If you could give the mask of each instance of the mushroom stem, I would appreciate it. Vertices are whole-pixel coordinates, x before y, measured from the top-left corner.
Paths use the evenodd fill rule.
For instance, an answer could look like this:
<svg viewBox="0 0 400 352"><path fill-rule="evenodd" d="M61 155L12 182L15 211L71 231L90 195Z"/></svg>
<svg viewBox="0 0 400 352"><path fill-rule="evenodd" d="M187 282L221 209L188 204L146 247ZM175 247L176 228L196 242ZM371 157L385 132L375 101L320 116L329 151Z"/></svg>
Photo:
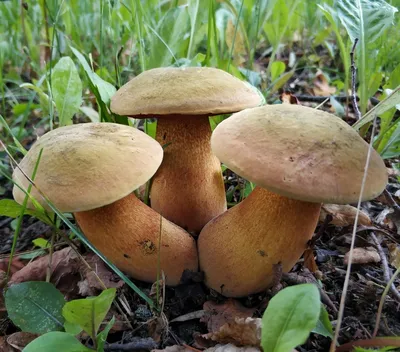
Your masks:
<svg viewBox="0 0 400 352"><path fill-rule="evenodd" d="M194 239L184 230L162 217L152 209L139 200L135 195L131 194L109 205L87 211L74 213L75 218L81 229L90 242L118 267L136 279L148 282L156 282L158 270L163 270L166 276L166 284L171 285L178 285L184 269L198 270L198 259L196 245ZM157 267L158 255L160 255L160 268ZM161 236L161 248L158 248L159 236ZM160 222L162 218L162 225L160 234Z"/></svg>
<svg viewBox="0 0 400 352"><path fill-rule="evenodd" d="M240 297L259 292L269 287L273 280L273 265L280 263L284 272L289 271L301 256L313 234L318 221L321 204L295 200L275 194L260 187L256 187L250 195L240 203L211 221L201 231L198 242L200 267L205 273L206 284L210 287L228 297Z"/></svg>
<svg viewBox="0 0 400 352"><path fill-rule="evenodd" d="M226 210L226 201L224 184L219 161L212 151L210 144L211 130L208 116L195 117L191 116L175 115L158 119L156 139L164 148L164 159L153 179L151 191L151 207L166 218L190 232L199 233L206 223Z"/></svg>

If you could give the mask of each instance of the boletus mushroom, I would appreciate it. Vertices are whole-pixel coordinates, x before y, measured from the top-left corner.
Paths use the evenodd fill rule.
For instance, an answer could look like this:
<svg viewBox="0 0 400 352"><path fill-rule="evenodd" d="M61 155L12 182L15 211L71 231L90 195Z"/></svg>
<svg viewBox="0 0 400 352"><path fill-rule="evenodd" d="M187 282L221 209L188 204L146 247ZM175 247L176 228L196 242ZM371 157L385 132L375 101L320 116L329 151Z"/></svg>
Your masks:
<svg viewBox="0 0 400 352"><path fill-rule="evenodd" d="M307 107L283 104L266 106L245 110L235 114L218 125L211 138L212 149L218 158L237 174L253 182L257 185L251 194L240 203L209 222L200 233L198 241L200 267L205 273L206 284L226 296L237 297L259 292L269 287L273 281L275 265L281 264L283 272L289 271L301 256L313 234L318 221L321 203L345 204L358 201L369 145L346 123L334 115ZM378 196L384 189L387 183L387 172L383 161L375 150L371 150L369 166L362 200L367 200Z"/></svg>
<svg viewBox="0 0 400 352"><path fill-rule="evenodd" d="M180 68L168 67L154 69L141 73L119 89L111 100L111 110L118 114L137 118L158 117L156 139L164 147L164 159L152 182L151 195L151 207L168 219L189 231L197 234L208 221L226 210L225 190L219 161L212 152L210 145L211 130L208 116L235 112L262 104L262 99L254 88L220 69L201 67L190 67Z"/></svg>
<svg viewBox="0 0 400 352"><path fill-rule="evenodd" d="M180 227L161 217L158 213L139 200L132 192L151 178L161 163L163 156L163 151L159 143L144 133L132 127L111 123L86 123L57 128L40 137L18 165L27 175L31 177L41 150L42 154L39 162L35 180L37 186L61 212L73 212L77 222L88 240L114 264L134 278L149 282L156 281L158 257L160 255L160 269L165 272L167 284L172 285L178 284L184 269L197 270L198 266L197 248L194 239ZM14 181L21 187L26 190L30 184L17 167L13 174ZM15 200L21 204L26 194L18 187L14 186L13 193ZM44 208L50 210L48 205L34 187L31 194ZM29 201L28 206L32 208L33 204Z"/></svg>

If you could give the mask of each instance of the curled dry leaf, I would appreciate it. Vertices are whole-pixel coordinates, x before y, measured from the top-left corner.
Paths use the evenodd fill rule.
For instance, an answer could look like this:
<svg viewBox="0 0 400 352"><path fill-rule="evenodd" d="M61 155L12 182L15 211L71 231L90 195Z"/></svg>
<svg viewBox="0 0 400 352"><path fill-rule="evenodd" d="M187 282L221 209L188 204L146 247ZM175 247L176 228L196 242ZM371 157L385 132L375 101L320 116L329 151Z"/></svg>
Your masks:
<svg viewBox="0 0 400 352"><path fill-rule="evenodd" d="M218 331L211 332L207 334L201 335L204 339L226 344L231 343L238 346L260 346L261 338L261 318L235 318L234 320L227 323L220 327Z"/></svg>
<svg viewBox="0 0 400 352"><path fill-rule="evenodd" d="M7 343L15 349L19 351L22 351L28 344L39 336L40 335L20 331L22 332L17 332L12 334L7 337ZM0 351L2 351L1 348Z"/></svg>
<svg viewBox="0 0 400 352"><path fill-rule="evenodd" d="M331 86L329 86L329 84L328 80L324 74L321 70L318 70L313 81L314 87L313 86L313 91L314 95L319 96L328 96L332 95L336 92L336 88Z"/></svg>
<svg viewBox="0 0 400 352"><path fill-rule="evenodd" d="M371 247L367 247L369 248L354 248L353 252L353 256L352 263L355 264L359 264L376 263L380 262L381 259L379 255L375 249ZM349 256L350 252L347 252L344 257L344 265L348 265Z"/></svg>
<svg viewBox="0 0 400 352"><path fill-rule="evenodd" d="M323 223L327 215L331 215L333 219L330 223L336 226L340 226L342 227L346 226L353 225L355 221L357 210L358 209L350 205L323 204L321 208L320 216L319 221ZM369 216L364 212L360 210L358 220L358 225L371 226L372 222Z"/></svg>
<svg viewBox="0 0 400 352"><path fill-rule="evenodd" d="M113 280L113 274L106 268L104 263L98 257L93 254L86 255L85 259L92 267L93 271L88 269L71 247L68 247L54 252L52 257L51 272L51 282L68 298L72 298L78 295L84 296L97 294L99 291L104 289L97 277L100 278L107 288L116 287L120 287L123 282ZM29 281L44 281L46 277L47 268L49 264L49 254L31 262L20 270L12 275L8 285Z"/></svg>
<svg viewBox="0 0 400 352"><path fill-rule="evenodd" d="M232 344L228 344L224 345L219 344L217 345L203 350L203 352L260 352L261 350L262 349L256 347L250 346L238 347ZM163 350L152 350L152 352L192 352L199 351L199 350L185 346L181 346L176 345L167 347Z"/></svg>
<svg viewBox="0 0 400 352"><path fill-rule="evenodd" d="M204 303L203 308L205 312L204 316L199 321L206 323L209 332L215 332L219 330L223 325L227 323L232 322L237 318L246 318L250 317L254 314L255 310L254 308L250 309L245 307L239 303L239 301L233 299L229 299L224 302L225 303L219 304L212 301L208 301Z"/></svg>
<svg viewBox="0 0 400 352"><path fill-rule="evenodd" d="M392 243L391 243L387 245L387 246L389 250L389 256L390 264L397 269L398 268L400 267L400 249L396 244Z"/></svg>
<svg viewBox="0 0 400 352"><path fill-rule="evenodd" d="M17 350L10 346L7 342L7 336L0 336L0 351L3 352L13 352L17 351Z"/></svg>
<svg viewBox="0 0 400 352"><path fill-rule="evenodd" d="M297 97L291 93L287 91L286 91L281 94L280 99L281 100L283 104L291 104L300 105L300 103Z"/></svg>

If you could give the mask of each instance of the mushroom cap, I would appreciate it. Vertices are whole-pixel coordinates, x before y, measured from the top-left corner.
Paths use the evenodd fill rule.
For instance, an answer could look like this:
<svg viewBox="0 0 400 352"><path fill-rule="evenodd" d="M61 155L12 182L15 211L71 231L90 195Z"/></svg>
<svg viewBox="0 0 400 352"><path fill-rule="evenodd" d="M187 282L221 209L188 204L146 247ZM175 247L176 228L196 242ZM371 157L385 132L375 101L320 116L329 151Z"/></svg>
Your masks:
<svg viewBox="0 0 400 352"><path fill-rule="evenodd" d="M224 71L219 69L206 67L168 67L152 69L143 72L121 87L111 99L111 110L116 114L135 117L174 115L215 115L236 112L247 108L259 106L263 103L263 97L255 88Z"/></svg>
<svg viewBox="0 0 400 352"><path fill-rule="evenodd" d="M283 105L270 105L242 111L233 115L218 125L214 131L211 140L212 149L218 158L237 174L271 191L290 198L306 201L341 204L356 202L360 192L369 145L346 123L335 115L311 108L297 105L281 104ZM384 190L388 179L386 168L382 159L375 150L371 150L369 167L362 199L366 200L374 198Z"/></svg>
<svg viewBox="0 0 400 352"><path fill-rule="evenodd" d="M162 161L163 151L159 143L144 133L132 127L113 123L84 123L58 128L47 133L40 137L21 161L19 167L31 178L40 152L43 150L34 182L38 187L61 212L73 212L89 210L109 204L124 197L149 180L157 170ZM17 167L13 174L13 180L25 190L29 187L29 182ZM14 185L13 192L14 199L21 205L25 197L25 193L18 187ZM33 186L30 193L44 208L50 210L48 205ZM29 201L28 206L32 208L33 204Z"/></svg>

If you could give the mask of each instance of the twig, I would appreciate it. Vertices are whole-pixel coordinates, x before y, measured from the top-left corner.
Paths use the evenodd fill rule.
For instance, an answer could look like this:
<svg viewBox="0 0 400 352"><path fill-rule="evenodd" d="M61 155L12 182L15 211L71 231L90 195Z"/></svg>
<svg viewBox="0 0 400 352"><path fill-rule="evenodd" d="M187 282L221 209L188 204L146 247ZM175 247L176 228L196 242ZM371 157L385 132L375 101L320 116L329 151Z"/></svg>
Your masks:
<svg viewBox="0 0 400 352"><path fill-rule="evenodd" d="M352 85L352 96L351 94L352 99L352 103L357 120L361 120L361 113L359 109L357 104L356 93L356 68L354 58L354 53L356 46L358 42L358 38L355 38L354 43L352 49L350 53L351 61L351 65Z"/></svg>
<svg viewBox="0 0 400 352"><path fill-rule="evenodd" d="M326 293L320 286L314 276L310 271L306 271L307 276L302 276L298 274L294 273L283 273L282 275L282 279L286 282L291 285L302 284L307 283L311 283L315 284L318 288L321 295L321 299L323 303L325 303L328 307L332 309L333 312L337 313L337 308Z"/></svg>
<svg viewBox="0 0 400 352"><path fill-rule="evenodd" d="M316 96L301 94L295 94L295 97L300 101L305 101L310 102L321 103L328 99L333 98L339 102L346 102L348 98L347 96L338 95L326 96ZM378 99L374 97L370 97L370 102L371 100L372 105L376 105L380 103L379 99ZM359 97L356 97L356 100L359 101Z"/></svg>
<svg viewBox="0 0 400 352"><path fill-rule="evenodd" d="M372 143L374 137L376 126L376 115L373 121L373 126L365 165L358 202L357 205L357 210L354 223L353 229L347 269L341 298L340 303L335 334L330 347L330 352L334 352L337 344L344 313L345 302L348 288L350 280L350 275L352 266L353 254L355 243L357 227L361 204L365 186L370 159L371 155L371 151L373 150Z"/></svg>
<svg viewBox="0 0 400 352"><path fill-rule="evenodd" d="M400 211L400 207L394 199L390 193L386 188L384 191L384 193L385 197L389 198L390 201L392 206L398 210Z"/></svg>
<svg viewBox="0 0 400 352"><path fill-rule="evenodd" d="M392 275L390 268L389 268L387 260L386 255L383 250L381 245L373 231L372 233L371 231L370 236L371 238L374 243L381 258L384 279L386 284L389 282ZM400 294L394 284L393 283L390 287L391 291L398 302L400 302Z"/></svg>
<svg viewBox="0 0 400 352"><path fill-rule="evenodd" d="M135 340L126 344L114 343L106 345L104 349L106 351L125 351L146 350L151 350L157 348L157 343L151 338L135 338Z"/></svg>

